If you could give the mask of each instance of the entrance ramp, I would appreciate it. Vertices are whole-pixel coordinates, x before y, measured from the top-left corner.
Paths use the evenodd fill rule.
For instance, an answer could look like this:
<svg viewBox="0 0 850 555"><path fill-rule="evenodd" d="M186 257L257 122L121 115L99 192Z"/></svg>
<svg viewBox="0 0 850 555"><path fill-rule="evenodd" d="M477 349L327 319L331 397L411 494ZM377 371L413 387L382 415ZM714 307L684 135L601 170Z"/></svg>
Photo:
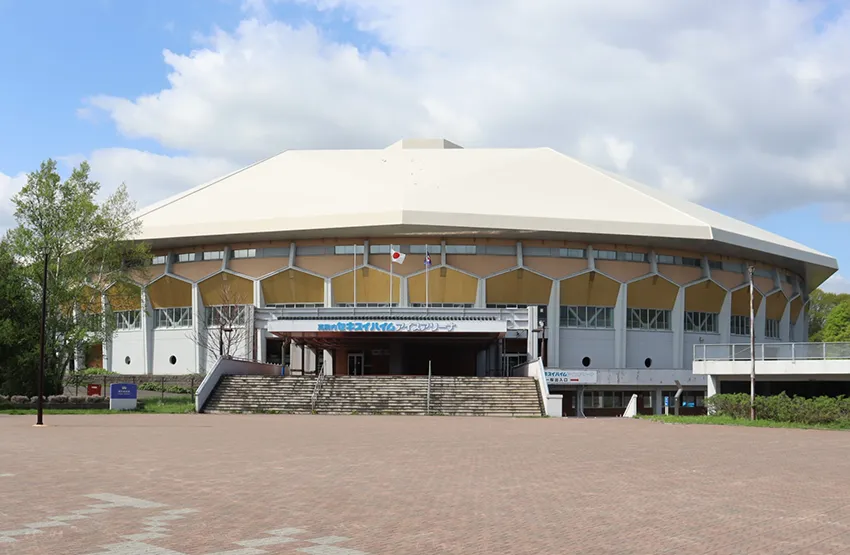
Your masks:
<svg viewBox="0 0 850 555"><path fill-rule="evenodd" d="M227 375L222 377L204 408L203 412L270 412L275 413L366 414L486 416L528 417L544 415L537 384L533 377L431 377L423 376L323 376L313 405L312 399L316 384L316 377Z"/></svg>

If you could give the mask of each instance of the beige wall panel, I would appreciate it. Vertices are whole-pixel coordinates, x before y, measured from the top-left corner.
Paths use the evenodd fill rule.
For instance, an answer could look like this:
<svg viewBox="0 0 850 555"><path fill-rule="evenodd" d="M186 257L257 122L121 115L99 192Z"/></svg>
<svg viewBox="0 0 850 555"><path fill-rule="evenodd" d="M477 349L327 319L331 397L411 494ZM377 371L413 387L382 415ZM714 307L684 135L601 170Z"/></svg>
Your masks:
<svg viewBox="0 0 850 555"><path fill-rule="evenodd" d="M242 305L253 304L254 300L253 291L253 281L248 279L230 274L222 273L214 276L200 283L199 288L205 306L228 305Z"/></svg>
<svg viewBox="0 0 850 555"><path fill-rule="evenodd" d="M222 269L222 260L207 261L180 263L173 264L172 271L174 274L196 282Z"/></svg>
<svg viewBox="0 0 850 555"><path fill-rule="evenodd" d="M362 268L357 270L357 303L387 303L390 295L390 278L389 274L373 268ZM333 299L334 303L352 303L354 299L354 277L353 272L348 272L332 279ZM398 304L399 300L400 277L393 276L393 302Z"/></svg>
<svg viewBox="0 0 850 555"><path fill-rule="evenodd" d="M659 273L660 273L674 282L680 285L684 285L700 279L702 278L702 272L701 268L672 265L668 265L658 264Z"/></svg>
<svg viewBox="0 0 850 555"><path fill-rule="evenodd" d="M288 258L277 257L273 258L237 259L230 261L229 268L235 272L256 278L263 276L287 266L289 261Z"/></svg>
<svg viewBox="0 0 850 555"><path fill-rule="evenodd" d="M802 298L798 296L791 301L790 311L790 315L791 323L796 324L799 317L802 311L803 305Z"/></svg>
<svg viewBox="0 0 850 555"><path fill-rule="evenodd" d="M746 276L743 274L732 272L716 270L711 270L711 274L712 280L717 282L721 285L730 290L739 286L746 281Z"/></svg>
<svg viewBox="0 0 850 555"><path fill-rule="evenodd" d="M192 285L188 283L174 278L170 276L165 276L148 286L147 291L149 299L153 308L168 308L187 307L192 306Z"/></svg>
<svg viewBox="0 0 850 555"><path fill-rule="evenodd" d="M783 280L781 283L782 290L785 294L787 298L791 298L794 294L794 289L793 285Z"/></svg>
<svg viewBox="0 0 850 555"><path fill-rule="evenodd" d="M449 268L431 270L427 278L429 290L428 299L429 303L462 303L471 304L476 302L478 279ZM408 278L408 295L410 303L425 303L426 299L425 291L426 277L424 273Z"/></svg>
<svg viewBox="0 0 850 555"><path fill-rule="evenodd" d="M488 279L486 283L486 304L548 304L552 285L552 280L526 270L520 269L500 275Z"/></svg>
<svg viewBox="0 0 850 555"><path fill-rule="evenodd" d="M354 262L354 255L328 255L324 256L300 256L295 258L295 266L323 276L329 277L340 273L352 269ZM363 255L357 255L357 264L362 266L363 260Z"/></svg>
<svg viewBox="0 0 850 555"><path fill-rule="evenodd" d="M766 294L776 289L775 285L775 281L773 279L755 276L753 280L756 287L762 294Z"/></svg>
<svg viewBox="0 0 850 555"><path fill-rule="evenodd" d="M597 269L605 274L618 280L624 282L649 274L651 270L651 265L647 263L598 260L595 263Z"/></svg>
<svg viewBox="0 0 850 555"><path fill-rule="evenodd" d="M732 315L739 316L749 316L749 287L745 287L732 292ZM763 297L756 289L753 298L753 304L755 313L757 314Z"/></svg>
<svg viewBox="0 0 850 555"><path fill-rule="evenodd" d="M642 280L628 284L627 295L627 306L630 308L644 308L663 309L668 310L672 309L679 289L678 286L659 276L653 276Z"/></svg>
<svg viewBox="0 0 850 555"><path fill-rule="evenodd" d="M451 266L481 277L485 277L489 275L515 267L517 262L516 256L469 255L446 255L446 263Z"/></svg>
<svg viewBox="0 0 850 555"><path fill-rule="evenodd" d="M787 303L787 299L782 292L777 292L765 298L766 300L766 317L770 319L779 320L782 318Z"/></svg>
<svg viewBox="0 0 850 555"><path fill-rule="evenodd" d="M116 284L109 288L106 293L110 306L113 311L139 310L141 307L141 288L134 285L126 284Z"/></svg>
<svg viewBox="0 0 850 555"><path fill-rule="evenodd" d="M263 299L266 304L311 303L324 303L324 279L319 277L294 270L286 270L262 281Z"/></svg>
<svg viewBox="0 0 850 555"><path fill-rule="evenodd" d="M590 272L560 282L560 302L562 306L586 306L615 307L621 284L596 272Z"/></svg>
<svg viewBox="0 0 850 555"><path fill-rule="evenodd" d="M588 261L585 259L577 259L546 257L523 257L523 262L524 266L556 279L577 273L588 268Z"/></svg>
<svg viewBox="0 0 850 555"><path fill-rule="evenodd" d="M147 284L165 273L165 264L161 265L151 266L148 267L130 271L129 276L133 281L139 284Z"/></svg>
<svg viewBox="0 0 850 555"><path fill-rule="evenodd" d="M685 310L691 312L720 313L727 291L712 281L706 281L686 288L685 293Z"/></svg>
<svg viewBox="0 0 850 555"><path fill-rule="evenodd" d="M425 254L407 254L403 264L394 263L392 269L393 273L399 275L408 275L425 269L424 261L425 259ZM370 265L377 267L389 272L390 255L380 255L370 254L369 259ZM440 264L441 258L439 254L431 254L432 268Z"/></svg>

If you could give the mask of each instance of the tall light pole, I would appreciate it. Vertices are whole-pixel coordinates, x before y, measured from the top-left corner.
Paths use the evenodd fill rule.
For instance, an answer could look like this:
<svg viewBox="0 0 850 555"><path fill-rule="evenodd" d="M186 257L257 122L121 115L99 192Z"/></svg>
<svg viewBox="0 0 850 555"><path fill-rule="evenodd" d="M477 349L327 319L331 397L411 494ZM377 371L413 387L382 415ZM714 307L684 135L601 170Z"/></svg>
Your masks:
<svg viewBox="0 0 850 555"><path fill-rule="evenodd" d="M48 265L49 259L49 253L45 248L43 267L42 288L40 338L40 359L38 379L37 420L36 426L43 426L43 409L44 387L45 363L46 326L47 306Z"/></svg>
<svg viewBox="0 0 850 555"><path fill-rule="evenodd" d="M751 265L748 267L749 283L749 302L750 316L749 320L750 326L750 339L751 357L750 380L750 419L755 421L755 332L754 303L754 286L753 279L755 267Z"/></svg>

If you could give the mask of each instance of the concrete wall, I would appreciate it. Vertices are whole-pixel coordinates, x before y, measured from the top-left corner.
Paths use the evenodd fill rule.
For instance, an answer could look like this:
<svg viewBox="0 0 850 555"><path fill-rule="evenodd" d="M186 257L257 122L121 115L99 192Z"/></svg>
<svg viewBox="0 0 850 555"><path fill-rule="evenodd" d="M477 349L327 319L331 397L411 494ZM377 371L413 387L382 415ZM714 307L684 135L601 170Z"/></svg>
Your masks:
<svg viewBox="0 0 850 555"><path fill-rule="evenodd" d="M130 331L118 331L114 334L111 346L111 366L110 370L122 374L146 374L143 340L143 333L140 329ZM129 356L129 364L126 362Z"/></svg>
<svg viewBox="0 0 850 555"><path fill-rule="evenodd" d="M673 358L673 344L674 336L673 332L655 331L629 330L626 334L626 368L645 368L645 358L652 358L651 368L665 369L678 368L680 365L674 365Z"/></svg>
<svg viewBox="0 0 850 555"><path fill-rule="evenodd" d="M591 359L590 369L605 368L611 368L615 366L615 339L613 330L601 329L569 329L561 328L560 333L559 368L583 369L582 360L585 356Z"/></svg>
<svg viewBox="0 0 850 555"><path fill-rule="evenodd" d="M197 351L195 342L191 337L191 329L155 329L153 333L153 343L151 367L154 375L186 374L195 372L197 367ZM172 365L171 359L173 355L177 361Z"/></svg>

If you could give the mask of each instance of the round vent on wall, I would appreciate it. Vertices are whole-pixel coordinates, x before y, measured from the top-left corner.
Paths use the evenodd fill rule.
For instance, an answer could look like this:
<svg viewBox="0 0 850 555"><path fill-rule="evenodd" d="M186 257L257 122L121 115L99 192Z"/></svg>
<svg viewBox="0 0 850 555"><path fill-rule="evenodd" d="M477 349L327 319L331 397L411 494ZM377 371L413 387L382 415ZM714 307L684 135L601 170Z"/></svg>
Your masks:
<svg viewBox="0 0 850 555"><path fill-rule="evenodd" d="M650 358L646 358L644 362L646 368L650 368L652 364L652 359Z"/></svg>
<svg viewBox="0 0 850 555"><path fill-rule="evenodd" d="M582 359L582 365L585 367L589 367L591 363L591 361L590 357L587 357L587 356Z"/></svg>
<svg viewBox="0 0 850 555"><path fill-rule="evenodd" d="M171 365L175 365L177 361L177 357L175 355L171 355L169 359L169 361Z"/></svg>
<svg viewBox="0 0 850 555"><path fill-rule="evenodd" d="M128 356L126 356L124 360L125 362L125 364L130 365L131 363L131 358Z"/></svg>

